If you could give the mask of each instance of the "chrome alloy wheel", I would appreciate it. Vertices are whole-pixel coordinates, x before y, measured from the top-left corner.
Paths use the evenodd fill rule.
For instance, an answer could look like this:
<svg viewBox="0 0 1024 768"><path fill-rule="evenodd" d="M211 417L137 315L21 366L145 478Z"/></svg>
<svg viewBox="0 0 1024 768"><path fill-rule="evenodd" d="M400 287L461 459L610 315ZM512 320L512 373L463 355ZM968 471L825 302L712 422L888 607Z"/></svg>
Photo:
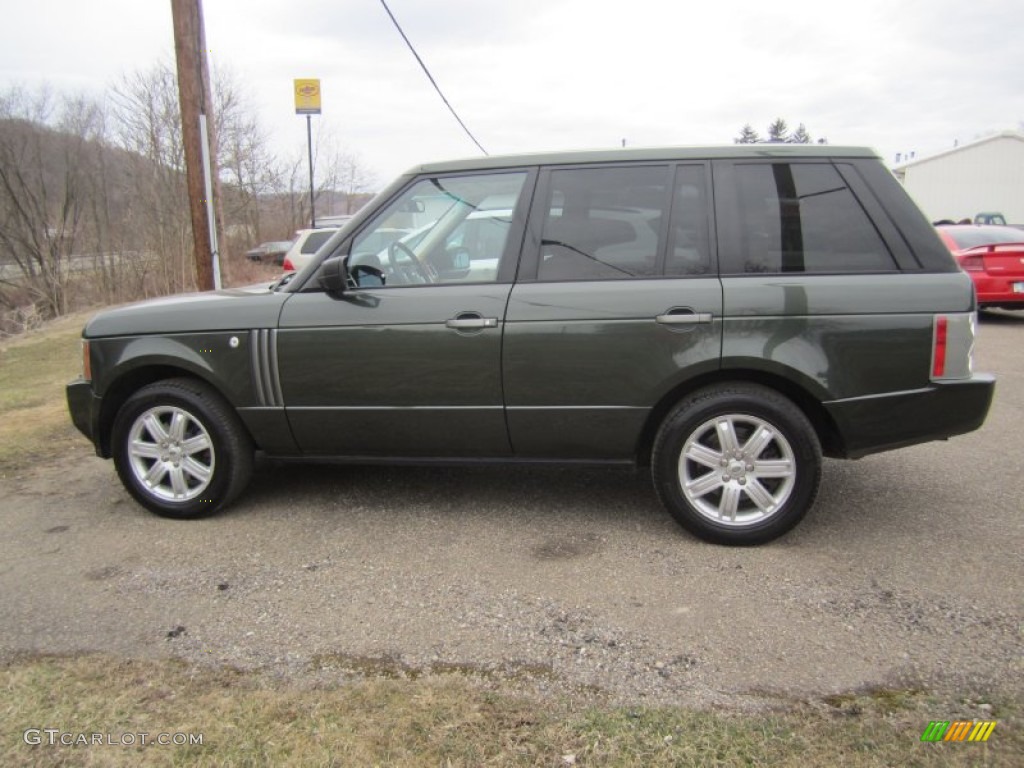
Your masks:
<svg viewBox="0 0 1024 768"><path fill-rule="evenodd" d="M792 493L796 478L797 464L792 447L783 434L770 423L752 416L730 414L717 417L702 424L690 434L681 451L678 464L679 481L685 498L701 515L718 524L740 527L761 522L775 514L785 503Z"/></svg>
<svg viewBox="0 0 1024 768"><path fill-rule="evenodd" d="M211 437L203 424L187 411L175 406L163 405L147 409L136 418L129 432L128 456L132 472L141 485L156 498L165 501L177 502L195 499L207 489L214 475L215 454Z"/></svg>

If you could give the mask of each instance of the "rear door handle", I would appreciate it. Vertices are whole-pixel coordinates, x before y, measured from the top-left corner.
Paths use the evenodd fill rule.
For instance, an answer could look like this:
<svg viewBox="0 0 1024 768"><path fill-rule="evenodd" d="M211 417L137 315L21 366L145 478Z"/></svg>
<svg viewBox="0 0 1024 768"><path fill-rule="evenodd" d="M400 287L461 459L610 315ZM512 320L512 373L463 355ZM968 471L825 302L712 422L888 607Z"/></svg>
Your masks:
<svg viewBox="0 0 1024 768"><path fill-rule="evenodd" d="M672 326L685 326L711 323L714 316L710 313L698 313L689 308L674 308L669 310L665 313L657 316L656 321L660 324Z"/></svg>
<svg viewBox="0 0 1024 768"><path fill-rule="evenodd" d="M478 330L488 328L496 328L498 324L498 318L485 318L476 313L462 313L455 317L446 321L446 327L457 330Z"/></svg>

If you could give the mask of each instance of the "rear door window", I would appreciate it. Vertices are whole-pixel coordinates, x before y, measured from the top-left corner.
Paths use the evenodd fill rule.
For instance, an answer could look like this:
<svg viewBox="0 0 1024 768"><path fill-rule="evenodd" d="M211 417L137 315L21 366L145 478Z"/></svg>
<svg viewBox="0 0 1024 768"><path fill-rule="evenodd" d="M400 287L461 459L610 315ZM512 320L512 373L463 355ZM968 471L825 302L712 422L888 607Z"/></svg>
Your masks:
<svg viewBox="0 0 1024 768"><path fill-rule="evenodd" d="M540 255L537 279L543 281L570 281L653 277L658 274L658 258L663 240L663 227L670 189L668 165L553 170L550 175L548 203L543 214Z"/></svg>

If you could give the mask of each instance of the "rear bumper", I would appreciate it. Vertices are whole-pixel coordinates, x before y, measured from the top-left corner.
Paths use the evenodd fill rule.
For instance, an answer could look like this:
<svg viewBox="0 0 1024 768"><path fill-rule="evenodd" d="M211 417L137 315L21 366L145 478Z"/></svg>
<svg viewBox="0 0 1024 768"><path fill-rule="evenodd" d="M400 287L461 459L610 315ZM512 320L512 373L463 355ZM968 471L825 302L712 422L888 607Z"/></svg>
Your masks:
<svg viewBox="0 0 1024 768"><path fill-rule="evenodd" d="M991 404L995 386L995 378L986 374L975 374L970 380L934 383L926 389L828 402L824 404L838 427L844 448L843 455L848 458L857 458L874 453L934 440L939 440L976 430L983 424Z"/></svg>
<svg viewBox="0 0 1024 768"><path fill-rule="evenodd" d="M104 456L99 438L100 434L100 399L95 396L92 389L91 383L80 378L68 384L66 388L67 401L71 419L77 429L92 442L96 450L97 455Z"/></svg>
<svg viewBox="0 0 1024 768"><path fill-rule="evenodd" d="M993 277L989 275L978 274L973 277L974 281L978 304L982 306L996 305L1009 308L1017 308L1024 309L1024 292L1013 291L1016 284L1024 284L1024 276L1009 277L1005 276Z"/></svg>

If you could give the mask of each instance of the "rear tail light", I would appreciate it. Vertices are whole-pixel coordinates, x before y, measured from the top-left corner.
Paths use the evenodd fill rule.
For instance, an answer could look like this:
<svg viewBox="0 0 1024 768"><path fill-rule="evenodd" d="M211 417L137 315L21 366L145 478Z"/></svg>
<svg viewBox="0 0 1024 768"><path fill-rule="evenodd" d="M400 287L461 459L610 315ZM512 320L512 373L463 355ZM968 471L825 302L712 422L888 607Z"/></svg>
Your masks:
<svg viewBox="0 0 1024 768"><path fill-rule="evenodd" d="M934 321L933 336L933 350L932 379L939 379L943 378L945 374L947 345L948 343L948 318L945 316L937 316Z"/></svg>
<svg viewBox="0 0 1024 768"><path fill-rule="evenodd" d="M292 272L296 270L293 264L290 259L286 257L283 262L283 270L286 272Z"/></svg>
<svg viewBox="0 0 1024 768"><path fill-rule="evenodd" d="M960 265L963 270L968 272L977 271L984 271L984 261L982 256L976 254L963 256L960 261Z"/></svg>
<svg viewBox="0 0 1024 768"><path fill-rule="evenodd" d="M973 372L973 356L975 336L975 312L935 315L933 320L931 371L931 380L936 381L962 380L970 378Z"/></svg>

